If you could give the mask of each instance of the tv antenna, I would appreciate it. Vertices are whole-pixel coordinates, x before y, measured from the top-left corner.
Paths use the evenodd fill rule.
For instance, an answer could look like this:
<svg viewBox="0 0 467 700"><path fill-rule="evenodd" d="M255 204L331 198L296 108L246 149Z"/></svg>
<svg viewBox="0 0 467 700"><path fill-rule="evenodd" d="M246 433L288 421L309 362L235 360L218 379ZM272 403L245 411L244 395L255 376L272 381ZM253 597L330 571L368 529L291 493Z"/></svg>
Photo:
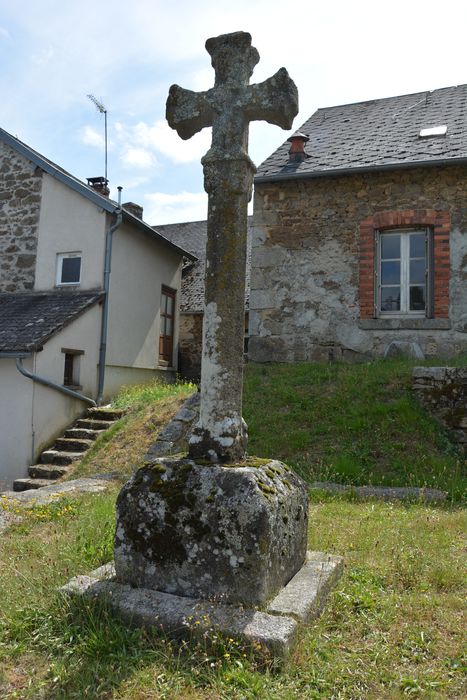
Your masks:
<svg viewBox="0 0 467 700"><path fill-rule="evenodd" d="M101 114L104 114L105 141L105 178L106 186L108 181L107 174L107 153L108 149L107 128L107 111L102 101L97 99L93 94L88 94L87 96L93 103Z"/></svg>

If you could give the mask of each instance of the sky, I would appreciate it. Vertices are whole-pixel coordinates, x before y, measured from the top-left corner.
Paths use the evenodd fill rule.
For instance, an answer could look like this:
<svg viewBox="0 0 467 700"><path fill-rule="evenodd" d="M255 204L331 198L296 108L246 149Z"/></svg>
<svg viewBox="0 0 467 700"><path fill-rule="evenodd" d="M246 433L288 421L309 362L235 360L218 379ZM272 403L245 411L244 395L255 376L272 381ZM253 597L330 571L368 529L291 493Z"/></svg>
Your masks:
<svg viewBox="0 0 467 700"><path fill-rule="evenodd" d="M117 199L117 186L123 186L122 201L133 201L144 207L144 219L151 225L206 219L207 203L200 160L210 146L210 129L205 129L188 141L182 141L165 121L165 104L170 86L175 83L193 91L207 90L214 85L214 73L204 46L207 38L239 30L249 32L261 57L250 82L262 82L284 65L298 87L300 110L290 133L263 122L251 123L249 154L258 165L319 108L440 88L467 82L467 3L463 0L288 0L127 0L0 0L0 116L0 126L80 179L104 175L104 116L87 96L94 95L107 109L108 135L108 176L112 198Z"/></svg>

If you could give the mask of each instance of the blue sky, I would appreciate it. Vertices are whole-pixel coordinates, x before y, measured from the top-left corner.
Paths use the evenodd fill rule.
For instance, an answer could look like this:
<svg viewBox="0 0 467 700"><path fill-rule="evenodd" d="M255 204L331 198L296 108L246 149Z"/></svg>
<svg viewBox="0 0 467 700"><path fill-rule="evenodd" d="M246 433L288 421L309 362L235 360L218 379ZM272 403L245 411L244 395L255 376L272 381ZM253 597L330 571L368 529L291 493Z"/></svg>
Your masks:
<svg viewBox="0 0 467 700"><path fill-rule="evenodd" d="M210 89L214 76L204 44L207 38L231 31L249 31L261 57L251 82L261 82L284 65L299 88L300 112L292 130L296 130L317 108L461 84L467 81L465 40L467 27L467 3L463 0L427 1L307 0L174 0L94 0L24 0L20 3L0 0L1 126L79 178L104 175L104 118L86 96L91 92L107 107L109 140L108 169L112 197L116 198L117 185L123 186L123 201L134 201L144 206L144 218L151 225L206 218L206 203L200 159L210 145L210 130L206 129L189 141L182 141L165 123L165 101L172 82L193 90ZM258 165L291 133L264 123L252 123L250 130L250 155Z"/></svg>

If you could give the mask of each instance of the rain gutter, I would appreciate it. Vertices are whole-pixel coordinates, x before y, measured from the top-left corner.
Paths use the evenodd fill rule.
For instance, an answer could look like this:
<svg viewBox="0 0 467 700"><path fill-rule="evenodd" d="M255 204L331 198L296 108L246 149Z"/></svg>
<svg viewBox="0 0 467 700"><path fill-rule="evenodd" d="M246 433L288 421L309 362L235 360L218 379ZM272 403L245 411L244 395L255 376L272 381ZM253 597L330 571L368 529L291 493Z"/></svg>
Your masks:
<svg viewBox="0 0 467 700"><path fill-rule="evenodd" d="M113 235L122 223L123 217L123 211L119 203L119 208L115 210L116 217L115 221L109 228L106 235L103 285L104 287L104 297L101 324L101 332L98 367L98 388L96 402L98 406L101 405L103 395L108 331L109 296L111 265L112 247ZM120 198L120 188L119 189L119 200Z"/></svg>
<svg viewBox="0 0 467 700"><path fill-rule="evenodd" d="M374 165L368 166L350 166L326 170L302 172L293 171L274 174L272 175L259 175L254 178L254 184L301 179L308 179L320 177L344 175L357 175L360 173L368 173L381 171L405 169L412 169L420 167L441 167L467 164L467 158L463 157L458 159L448 158L432 161L418 161L407 163Z"/></svg>

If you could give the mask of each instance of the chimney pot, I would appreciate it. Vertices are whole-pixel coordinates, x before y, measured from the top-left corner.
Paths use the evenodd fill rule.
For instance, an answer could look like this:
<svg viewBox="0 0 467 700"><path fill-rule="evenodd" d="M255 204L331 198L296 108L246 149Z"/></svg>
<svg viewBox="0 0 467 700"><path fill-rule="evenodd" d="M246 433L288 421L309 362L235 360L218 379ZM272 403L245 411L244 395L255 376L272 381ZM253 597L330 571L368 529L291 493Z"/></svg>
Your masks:
<svg viewBox="0 0 467 700"><path fill-rule="evenodd" d="M110 193L110 190L108 186L108 180L103 177L90 177L92 178L87 178L87 182L90 187L100 194L104 196L108 197Z"/></svg>
<svg viewBox="0 0 467 700"><path fill-rule="evenodd" d="M309 137L301 132L296 132L287 139L291 145L289 151L289 162L300 162L305 160L310 155L305 152L305 144L309 141Z"/></svg>

